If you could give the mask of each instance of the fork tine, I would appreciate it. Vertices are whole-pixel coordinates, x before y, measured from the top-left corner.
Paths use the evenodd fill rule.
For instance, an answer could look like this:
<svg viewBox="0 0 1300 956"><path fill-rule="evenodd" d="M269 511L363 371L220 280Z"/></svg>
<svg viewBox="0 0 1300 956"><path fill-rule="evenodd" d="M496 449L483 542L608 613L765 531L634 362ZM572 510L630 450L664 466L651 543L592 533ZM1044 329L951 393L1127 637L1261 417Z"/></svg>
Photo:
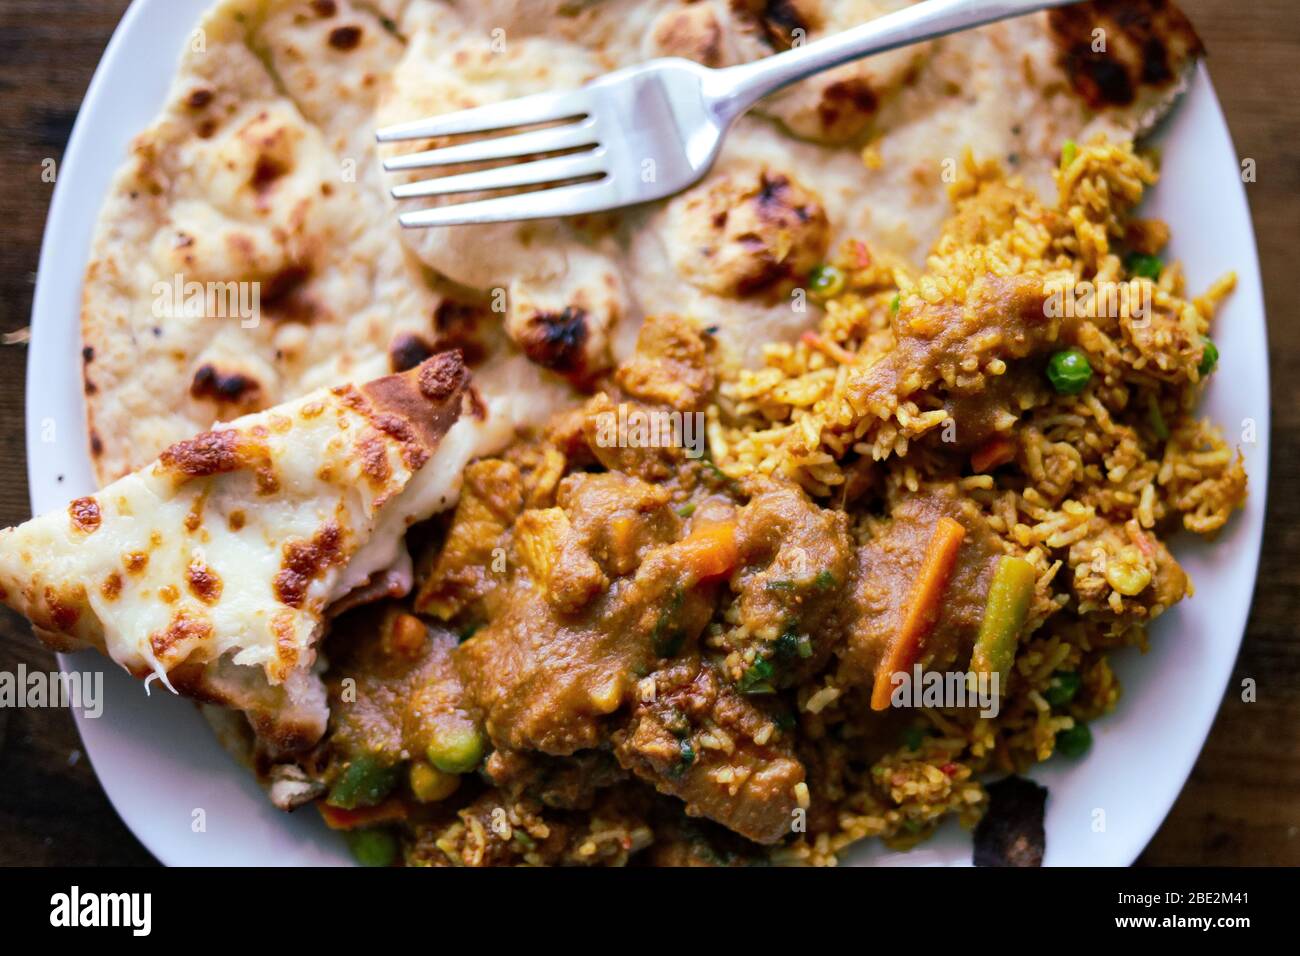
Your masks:
<svg viewBox="0 0 1300 956"><path fill-rule="evenodd" d="M398 220L405 228L418 228L560 217L600 211L620 205L623 201L609 179L591 183L566 186L519 195L494 198L468 203L448 205L401 215Z"/></svg>
<svg viewBox="0 0 1300 956"><path fill-rule="evenodd" d="M484 140L388 158L382 163L388 172L520 157L576 147L597 145L596 123L589 120L579 124L545 129L494 139Z"/></svg>
<svg viewBox="0 0 1300 956"><path fill-rule="evenodd" d="M519 126L586 116L585 102L587 98L578 91L536 94L517 99L386 127L376 132L379 143L473 133L482 133Z"/></svg>
<svg viewBox="0 0 1300 956"><path fill-rule="evenodd" d="M392 189L393 198L400 199L493 190L536 185L589 176L604 172L604 151L598 151L553 158L527 163L437 178L398 186Z"/></svg>

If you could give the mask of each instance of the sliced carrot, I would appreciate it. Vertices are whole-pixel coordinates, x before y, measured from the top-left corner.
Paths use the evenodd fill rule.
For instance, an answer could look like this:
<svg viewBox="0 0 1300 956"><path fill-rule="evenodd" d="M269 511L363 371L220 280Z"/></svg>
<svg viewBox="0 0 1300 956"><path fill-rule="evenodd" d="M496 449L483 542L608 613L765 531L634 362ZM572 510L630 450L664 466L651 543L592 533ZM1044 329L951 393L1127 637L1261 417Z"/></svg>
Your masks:
<svg viewBox="0 0 1300 956"><path fill-rule="evenodd" d="M392 798L374 806L357 808L349 810L333 806L320 800L316 804L326 824L332 829L348 830L405 819L409 813L403 801L397 798Z"/></svg>
<svg viewBox="0 0 1300 956"><path fill-rule="evenodd" d="M740 562L740 555L736 537L736 525L734 521L724 521L699 525L679 544L687 566L693 573L696 581L705 581L727 576Z"/></svg>
<svg viewBox="0 0 1300 956"><path fill-rule="evenodd" d="M965 535L965 528L953 518L943 517L939 521L931 538L903 614L899 631L878 667L871 699L871 709L878 711L888 709L893 689L892 678L894 673L908 671L919 655L921 642L937 620L941 601Z"/></svg>
<svg viewBox="0 0 1300 956"><path fill-rule="evenodd" d="M822 353L833 360L842 364L853 364L856 360L856 356L839 344L825 339L813 331L809 330L802 333L800 337L804 344Z"/></svg>
<svg viewBox="0 0 1300 956"><path fill-rule="evenodd" d="M1012 439L1005 436L996 436L985 443L972 454L971 463L973 471L977 474L983 474L1014 460L1017 449L1017 443Z"/></svg>

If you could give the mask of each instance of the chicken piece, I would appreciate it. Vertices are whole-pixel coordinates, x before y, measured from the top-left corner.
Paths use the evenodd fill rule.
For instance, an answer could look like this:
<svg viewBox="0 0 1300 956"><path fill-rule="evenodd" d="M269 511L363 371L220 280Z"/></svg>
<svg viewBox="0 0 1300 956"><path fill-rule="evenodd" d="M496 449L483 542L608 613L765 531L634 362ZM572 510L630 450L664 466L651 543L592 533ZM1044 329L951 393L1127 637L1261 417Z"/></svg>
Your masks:
<svg viewBox="0 0 1300 956"><path fill-rule="evenodd" d="M430 561L431 567L422 577L415 601L415 610L448 621L486 595L504 579L500 558L508 541L508 531L523 509L523 482L518 466L502 460L490 459L471 464L465 469L462 492L446 540Z"/></svg>
<svg viewBox="0 0 1300 956"><path fill-rule="evenodd" d="M705 816L757 843L775 844L790 832L799 803L797 785L804 781L804 768L769 716L749 700L732 690L713 667L693 656L653 675L654 695L639 700L627 725L612 736L618 761L661 792L684 800L688 815Z"/></svg>

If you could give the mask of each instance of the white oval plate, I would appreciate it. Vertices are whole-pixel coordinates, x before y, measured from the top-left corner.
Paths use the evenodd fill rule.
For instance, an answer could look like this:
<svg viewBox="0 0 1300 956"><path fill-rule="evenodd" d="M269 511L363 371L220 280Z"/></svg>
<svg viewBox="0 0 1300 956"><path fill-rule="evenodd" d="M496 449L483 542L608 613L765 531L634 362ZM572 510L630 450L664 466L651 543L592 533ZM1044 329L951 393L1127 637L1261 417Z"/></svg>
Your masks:
<svg viewBox="0 0 1300 956"><path fill-rule="evenodd" d="M1196 584L1197 594L1157 622L1150 653L1123 652L1113 661L1126 691L1116 713L1093 724L1095 746L1082 761L1053 760L1032 773L1050 789L1046 820L1048 865L1129 865L1162 822L1194 764L1221 701L1245 629L1262 540L1268 467L1269 399L1265 317L1254 238L1237 156L1205 68L1160 135L1164 148L1162 179L1147 207L1173 227L1172 250L1198 284L1235 269L1240 282L1215 326L1222 357L1202 410L1232 435L1253 421L1256 443L1243 445L1252 487L1249 503L1213 545L1179 539L1174 549ZM65 154L47 223L33 308L26 411L28 469L33 511L39 514L95 490L84 434L79 322L80 288L97 212L133 135L154 120L173 78L176 56L211 0L135 0L114 35L90 86ZM310 810L287 815L273 809L253 779L224 753L193 706L160 690L147 698L141 684L112 667L105 674L105 706L98 720L77 716L82 739L105 790L123 820L162 862L173 865L317 865L349 862L340 842ZM884 864L969 864L970 835L950 824L932 841L905 855L869 843L851 854L849 862ZM81 655L60 658L66 669L101 669L101 658Z"/></svg>

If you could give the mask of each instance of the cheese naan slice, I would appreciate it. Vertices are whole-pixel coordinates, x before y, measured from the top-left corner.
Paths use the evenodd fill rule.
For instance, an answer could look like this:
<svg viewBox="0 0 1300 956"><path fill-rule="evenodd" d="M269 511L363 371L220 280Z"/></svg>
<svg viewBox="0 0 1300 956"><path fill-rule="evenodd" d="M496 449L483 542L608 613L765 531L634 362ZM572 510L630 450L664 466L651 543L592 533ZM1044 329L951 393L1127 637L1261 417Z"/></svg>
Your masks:
<svg viewBox="0 0 1300 956"><path fill-rule="evenodd" d="M30 619L38 635L55 650L99 649L137 677L158 680L179 693L242 709L271 751L290 751L315 743L327 720L325 696L314 670L315 648L327 608L387 569L355 566L360 559L399 552L406 525L440 505L425 476L443 480L442 507L452 499L462 460L443 470L433 459L459 415L468 374L458 353L441 353L403 374L327 389L216 428L167 448L155 462L66 507L0 533L0 599ZM408 499L418 474L422 478L415 515Z"/></svg>

